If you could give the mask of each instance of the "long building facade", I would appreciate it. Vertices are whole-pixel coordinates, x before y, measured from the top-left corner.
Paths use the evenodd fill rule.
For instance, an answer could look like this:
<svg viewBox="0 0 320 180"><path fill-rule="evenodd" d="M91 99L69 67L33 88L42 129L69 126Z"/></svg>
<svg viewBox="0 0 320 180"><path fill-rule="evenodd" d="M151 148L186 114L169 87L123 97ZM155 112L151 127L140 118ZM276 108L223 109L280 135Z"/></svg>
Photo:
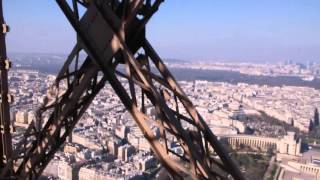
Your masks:
<svg viewBox="0 0 320 180"><path fill-rule="evenodd" d="M294 132L288 132L288 134L282 138L275 138L263 137L248 135L226 135L220 136L220 140L230 144L233 149L238 149L243 147L244 146L251 147L249 148L260 150L264 152L272 151L277 153L284 154L292 155L296 156L300 155L301 147L301 139L296 138Z"/></svg>

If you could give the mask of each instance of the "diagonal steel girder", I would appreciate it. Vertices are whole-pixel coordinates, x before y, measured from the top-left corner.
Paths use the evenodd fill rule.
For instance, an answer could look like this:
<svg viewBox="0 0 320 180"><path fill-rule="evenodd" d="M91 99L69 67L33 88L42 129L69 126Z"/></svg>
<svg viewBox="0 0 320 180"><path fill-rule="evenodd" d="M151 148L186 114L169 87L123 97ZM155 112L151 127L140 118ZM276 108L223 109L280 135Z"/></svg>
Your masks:
<svg viewBox="0 0 320 180"><path fill-rule="evenodd" d="M225 179L231 176L235 179L243 179L241 172L229 157L227 153L218 141L186 95L177 83L165 65L145 37L145 25L162 1L158 0L153 2L140 0L126 0L122 1L114 0L95 0L73 1L73 8L64 0L56 0L78 35L78 42L65 63L57 77L56 83L53 87L53 97L47 99L45 104L38 111L38 119L40 124L44 113L51 113L48 120L43 127L38 124L38 131L27 137L33 139L30 143L26 144L23 151L15 154L22 154L22 158L12 160L16 165L15 174L18 179L37 179L45 167L52 158L54 154L65 141L67 136L71 133L73 128L99 91L103 88L108 81L126 108L130 112L162 164L175 179L190 177L194 179ZM183 154L176 153L168 144L170 143L169 136L174 136L175 142L184 150ZM144 106L147 98L157 112L155 118L145 112ZM149 120L157 124L161 131L161 137L156 136L150 128ZM82 4L87 9L84 15L79 19L77 3ZM89 55L82 64L79 60L79 53L82 49ZM137 101L135 87L141 88L142 96L141 105ZM128 91L120 82L119 77L126 78L130 87ZM117 66L124 62L127 74L118 71ZM169 105L170 95L174 97L176 106L175 110ZM138 58L137 52L144 52L145 61ZM150 67L154 67L158 70L158 74L153 73ZM62 81L67 83L67 88L61 88ZM183 105L184 114L180 113L179 105ZM186 129L184 123L189 125L193 130ZM103 73L103 78L98 78L99 73ZM70 67L74 64L74 70ZM220 158L214 158L215 154Z"/></svg>
<svg viewBox="0 0 320 180"><path fill-rule="evenodd" d="M25 138L16 149L15 156L9 161L15 165L15 174L7 178L12 179L14 175L19 179L37 179L50 160L52 159L54 154L65 141L67 136L71 133L74 126L101 88L103 88L106 81L105 77L98 79L98 73L101 72L96 64L88 56L82 65L79 60L79 52L83 49L81 43L78 42L71 53L66 62L59 73L53 88L56 93L56 97L45 99L45 103L37 112L39 121L37 122L38 132L28 133L25 134ZM105 57L106 60L112 59L118 48L117 44L112 43L111 46L106 46ZM39 122L43 121L43 113L51 113L48 120L43 127L39 126ZM141 7L141 3L134 3L130 10L133 13L137 13L136 9ZM5 176L10 169L7 165L1 173L0 177L5 180ZM65 81L67 85L67 90L58 85ZM141 23L136 25L136 27L145 26ZM154 3L152 9L156 8L158 4ZM111 42L112 38L111 34L107 34ZM150 19L148 18L144 18L144 23ZM87 24L91 22L84 22L82 19L82 24ZM144 28L139 28L143 30L138 33L144 33ZM34 127L30 127L27 129L35 129ZM74 70L72 70L74 64L75 65ZM72 2L77 5L76 1ZM75 11L74 17L77 16ZM77 9L75 5L73 9ZM135 34L138 38L139 34Z"/></svg>
<svg viewBox="0 0 320 180"><path fill-rule="evenodd" d="M15 156L9 161L15 165L15 176L19 179L36 179L41 173L54 154L66 139L67 135L71 133L74 126L84 112L95 96L104 85L106 81L105 77L99 80L98 76L99 70L98 66L88 56L82 66L79 60L79 52L83 49L80 41L78 42L60 72L53 87L56 92L56 97L50 100L50 98L45 99L45 103L38 111L38 118L41 123L43 117L42 114L51 113L48 120L42 129L38 124L39 131L31 134L27 133L24 142L30 141L27 143L19 143L24 144L24 148L16 148ZM135 34L128 30L128 33L132 33L133 37L144 36L144 29L143 27L160 4L158 0L150 7L150 10L147 17L135 24ZM111 33L102 32L108 34L105 38L110 40L111 44L105 48L105 59L107 60L112 59L119 47L112 40L113 38ZM142 3L136 0L128 10L132 13L138 13L136 9L141 8ZM58 86L63 81L67 82L67 90L64 89ZM0 173L4 180L5 173L10 169L8 166ZM82 25L89 25L90 21L87 21L81 20ZM77 17L77 9L74 5L74 17ZM71 64L76 64L72 73L71 71ZM94 27L100 23L94 24L92 29L98 29L100 28ZM116 8L121 10L121 4L118 4ZM72 3L78 5L75 0ZM26 139L32 139L31 141ZM139 31L136 30L138 27Z"/></svg>
<svg viewBox="0 0 320 180"><path fill-rule="evenodd" d="M211 163L215 161L208 159L196 149L193 148L199 146L204 150L203 144L195 144L191 141L192 137L184 129L179 121L166 104L165 100L142 72L140 68L141 64L135 59L133 54L127 46L123 35L126 32L116 31L121 29L121 20L116 18L111 9L105 1L93 1L92 6L93 12L97 10L107 23L114 31L117 36L125 61L134 73L135 78L143 84L149 98L157 108L160 108L159 114L164 115L162 120L166 120L167 125L169 125L172 131L181 142L181 145L186 152L189 159L190 166L194 171L190 174L194 178L204 178L211 179L215 176L223 178L224 176L217 172L211 170ZM154 152L157 154L160 160L164 164L174 177L183 177L179 175L179 171L183 171L184 173L188 173L184 168L168 158L168 150L164 150L164 147L156 139L148 127L144 122L144 115L139 111L126 92L119 85L112 75L109 67L103 65L103 59L97 51L94 44L81 28L75 19L72 18L70 11L68 13L68 7L64 5L61 1L57 1L71 23L86 46L87 52L96 62L101 67L103 72L108 75L110 83L126 107L131 113L144 134L151 144ZM186 100L186 96L171 75L160 60L146 40L144 42L146 53L152 53L155 63L158 63L158 67L163 76L167 76L166 80L171 88L176 90L175 94L185 97L182 101L197 128L197 135L202 138L210 144L219 156L223 163L218 165L221 169L225 170L235 178L243 178L237 167L228 155L194 107L190 101ZM131 82L133 77L128 77Z"/></svg>

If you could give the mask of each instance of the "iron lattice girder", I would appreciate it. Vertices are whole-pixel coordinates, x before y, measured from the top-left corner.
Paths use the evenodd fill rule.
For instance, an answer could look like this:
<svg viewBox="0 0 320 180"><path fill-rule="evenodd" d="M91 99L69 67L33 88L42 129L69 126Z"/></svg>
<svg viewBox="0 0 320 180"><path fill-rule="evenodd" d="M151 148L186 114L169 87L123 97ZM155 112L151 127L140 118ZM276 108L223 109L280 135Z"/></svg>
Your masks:
<svg viewBox="0 0 320 180"><path fill-rule="evenodd" d="M97 65L88 57L83 64L81 68L77 69L75 65L75 70L70 73L71 65L80 63L79 62L79 51L83 49L79 42L74 48L63 67L59 73L53 88L56 92L56 99L55 97L44 104L38 111L38 119L42 120L42 115L51 111L53 111L50 116L44 127L37 132L30 133L26 133L27 138L33 138L33 142L21 143L25 148L17 148L18 152L15 153L14 161L16 162L16 176L21 179L28 177L31 179L37 178L41 173L54 154L65 140L68 134L70 134L74 126L84 112L95 96L104 85L106 78L102 78L93 90L93 87L88 87L88 82L97 82L99 69ZM114 54L113 49L116 53L117 43L110 43L115 46L111 48L106 48L107 51L110 50L110 56L108 52L104 58L111 59ZM59 82L67 81L68 87L66 91L59 86ZM2 174L2 178L6 171L11 168L6 167ZM146 17L141 25L142 27L148 19ZM58 91L62 89L65 91L62 95ZM144 33L144 28L138 28L142 30L138 33ZM158 6L155 2L153 9ZM142 35L137 34L133 37L138 37ZM86 22L82 19L83 26ZM101 27L99 23L94 24ZM88 91L95 92L88 94ZM90 71L93 67L95 71ZM34 127L27 129L35 129ZM63 133L60 132L64 129ZM79 79L85 79L82 81ZM76 98L82 96L82 98ZM81 99L86 99L82 101Z"/></svg>
<svg viewBox="0 0 320 180"><path fill-rule="evenodd" d="M5 23L3 15L2 6L2 0L0 0L0 25L1 29L0 34L0 85L0 147L0 168L2 168L6 165L8 164L8 160L11 158L12 154L12 147L11 134L10 125L11 127L10 118L9 102L8 85L8 73L9 67L6 67L6 62L10 62L7 60L6 45L5 37L7 32L9 28Z"/></svg>
<svg viewBox="0 0 320 180"><path fill-rule="evenodd" d="M195 179L220 179L227 178L229 174L235 179L243 179L241 173L218 141L186 95L179 86L167 68L145 37L145 25L162 1L158 0L151 4L151 1L134 0L122 1L94 0L81 2L87 9L83 17L78 20L77 1L73 1L73 10L65 0L56 0L77 33L79 40L57 77L56 83L52 90L52 94L38 112L38 119L41 120L44 113L52 113L42 129L39 125L37 132L29 136L34 138L25 151L17 154L23 154L22 160L16 162L16 174L19 179L28 178L33 179L39 176L54 154L65 141L67 136L71 133L73 128L99 91L103 88L104 84L108 81L126 108L131 114L161 162L174 178L182 178L188 175ZM169 146L169 136L174 136L177 144L183 149L184 154L175 153ZM144 111L146 99L150 101L156 112L155 118ZM89 55L79 69L79 53L83 49ZM149 121L155 124L160 128L161 134L159 138L152 132ZM141 104L137 101L136 92L137 87L141 88L142 96ZM129 91L121 83L119 77L128 79ZM126 70L126 74L116 69L120 63L124 63ZM170 107L170 95L174 97L175 109ZM183 105L186 115L180 114L179 104ZM218 155L221 160L214 158L211 149ZM158 69L159 75L153 73L151 67ZM143 51L145 55L140 58L136 54ZM193 130L187 130L183 124L188 124ZM103 72L103 78L98 78L99 72ZM67 88L61 85L65 80Z"/></svg>

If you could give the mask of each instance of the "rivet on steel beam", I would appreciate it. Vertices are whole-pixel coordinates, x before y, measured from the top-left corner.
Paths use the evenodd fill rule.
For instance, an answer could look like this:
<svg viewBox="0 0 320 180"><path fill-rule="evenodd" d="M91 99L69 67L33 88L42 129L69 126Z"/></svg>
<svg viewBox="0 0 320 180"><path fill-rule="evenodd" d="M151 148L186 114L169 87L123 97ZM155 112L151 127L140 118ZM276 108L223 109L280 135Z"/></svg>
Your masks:
<svg viewBox="0 0 320 180"><path fill-rule="evenodd" d="M7 70L11 68L12 66L12 62L8 59L6 59L5 62L5 69Z"/></svg>
<svg viewBox="0 0 320 180"><path fill-rule="evenodd" d="M10 133L12 133L16 132L16 129L15 129L14 125L10 125Z"/></svg>
<svg viewBox="0 0 320 180"><path fill-rule="evenodd" d="M14 101L14 96L10 94L7 95L8 101L9 103L13 103Z"/></svg>
<svg viewBox="0 0 320 180"><path fill-rule="evenodd" d="M10 27L6 24L2 24L2 31L4 34L8 32L10 32Z"/></svg>

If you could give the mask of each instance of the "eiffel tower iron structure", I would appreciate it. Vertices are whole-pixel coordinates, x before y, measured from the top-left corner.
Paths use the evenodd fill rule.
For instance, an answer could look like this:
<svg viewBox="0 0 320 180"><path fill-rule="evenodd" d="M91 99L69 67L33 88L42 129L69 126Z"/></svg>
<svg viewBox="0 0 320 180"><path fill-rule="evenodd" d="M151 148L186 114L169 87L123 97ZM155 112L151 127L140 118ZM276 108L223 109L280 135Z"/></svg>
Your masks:
<svg viewBox="0 0 320 180"><path fill-rule="evenodd" d="M173 179L244 179L242 174L223 146L215 136L170 72L166 65L146 38L146 24L158 9L163 0L56 0L57 4L63 12L77 34L77 42L58 74L44 102L36 112L36 122L32 122L27 129L21 142L12 147L11 137L9 107L10 96L8 94L7 72L10 66L10 61L6 58L5 34L9 27L4 23L2 11L2 0L0 19L3 32L0 36L1 104L1 119L0 179L38 179L45 168L58 150L63 145L75 126L97 94L107 83L111 86L150 144L152 151ZM183 153L176 153L169 144L171 141L183 149ZM155 135L151 129L152 125L160 128L160 135ZM146 112L146 105L154 107L155 115ZM86 57L84 61L80 60L80 53L85 53ZM49 114L48 121L43 121L44 114ZM137 93L142 93L138 100Z"/></svg>

